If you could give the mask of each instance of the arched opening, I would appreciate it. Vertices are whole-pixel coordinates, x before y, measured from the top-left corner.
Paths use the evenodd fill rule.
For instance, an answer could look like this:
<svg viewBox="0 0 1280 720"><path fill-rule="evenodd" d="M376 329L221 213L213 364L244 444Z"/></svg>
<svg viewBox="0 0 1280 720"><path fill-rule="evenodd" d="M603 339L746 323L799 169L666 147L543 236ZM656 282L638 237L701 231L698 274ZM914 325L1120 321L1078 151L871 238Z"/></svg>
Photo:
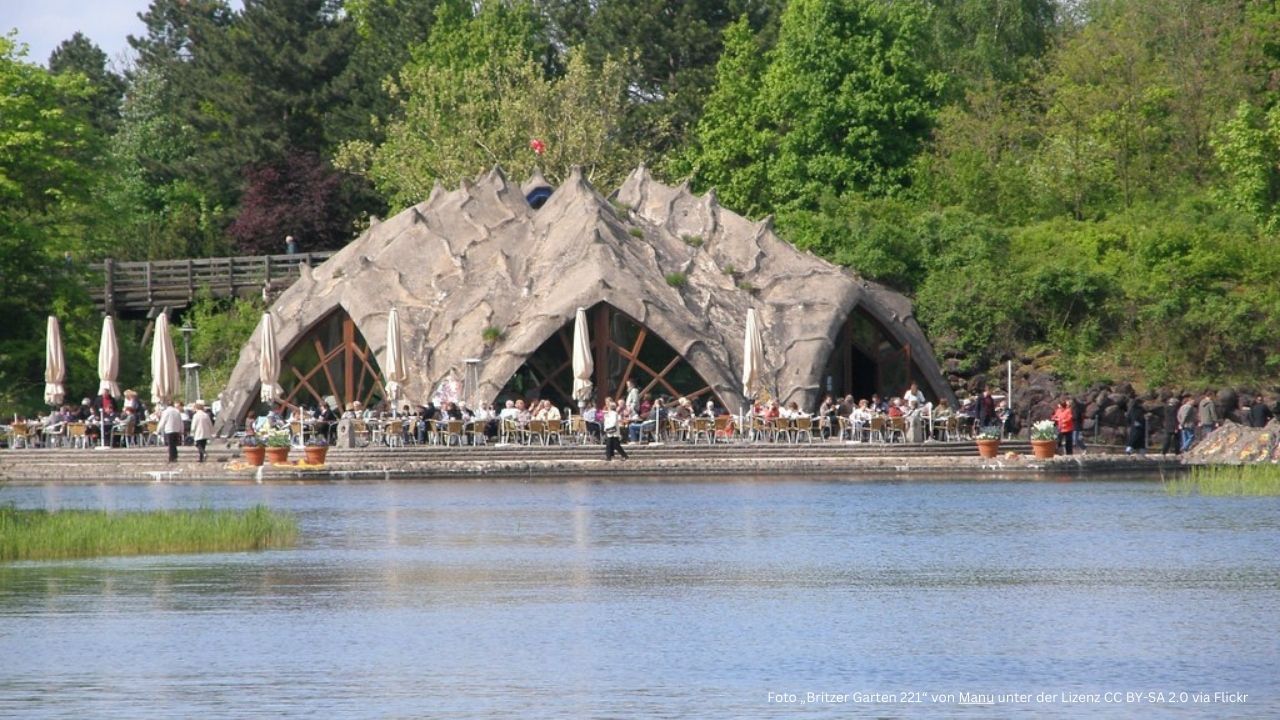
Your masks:
<svg viewBox="0 0 1280 720"><path fill-rule="evenodd" d="M604 397L623 395L628 380L634 381L641 392L652 396L687 397L693 400L701 397L710 398L723 408L723 403L714 390L685 359L655 333L626 314L602 301L587 311L594 367L595 400L601 403ZM496 398L499 404L509 399L549 399L558 406L577 405L571 399L573 382L571 353L574 323L571 319L542 344L509 379Z"/></svg>
<svg viewBox="0 0 1280 720"><path fill-rule="evenodd" d="M367 406L381 402L384 396L381 374L376 359L350 316L340 307L325 317L294 343L284 356L280 381L286 403L297 406L315 407L331 398L343 409L356 400Z"/></svg>
<svg viewBox="0 0 1280 720"><path fill-rule="evenodd" d="M936 400L936 393L911 357L911 347L902 343L877 319L860 306L848 315L838 336L824 373L822 390L838 397L850 394L856 399L869 398L874 394L889 397L902 394L913 380L927 396Z"/></svg>

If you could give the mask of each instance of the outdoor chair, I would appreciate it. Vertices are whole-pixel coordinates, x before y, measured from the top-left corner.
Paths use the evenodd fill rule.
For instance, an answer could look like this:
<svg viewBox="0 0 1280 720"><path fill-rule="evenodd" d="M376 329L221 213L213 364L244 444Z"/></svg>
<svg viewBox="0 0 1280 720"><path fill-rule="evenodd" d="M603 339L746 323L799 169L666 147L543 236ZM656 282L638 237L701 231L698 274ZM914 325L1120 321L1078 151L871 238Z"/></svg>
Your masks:
<svg viewBox="0 0 1280 720"><path fill-rule="evenodd" d="M353 420L351 424L353 438L358 447L365 447L369 445L371 440L371 433L368 424L363 420Z"/></svg>
<svg viewBox="0 0 1280 720"><path fill-rule="evenodd" d="M501 443L508 444L512 442L521 440L521 431L518 424L514 419L506 418L500 420L500 429L499 438Z"/></svg>
<svg viewBox="0 0 1280 720"><path fill-rule="evenodd" d="M867 427L867 442L885 442L887 438L886 431L886 422L887 418L878 415L871 418Z"/></svg>
<svg viewBox="0 0 1280 720"><path fill-rule="evenodd" d="M779 417L773 419L770 425L770 429L772 433L772 438L774 442L784 441L788 443L792 443L792 426L791 421L787 418Z"/></svg>
<svg viewBox="0 0 1280 720"><path fill-rule="evenodd" d="M144 445L153 445L158 446L162 444L160 436L158 432L158 421L152 420L148 420L145 424L145 431L143 435L142 441Z"/></svg>
<svg viewBox="0 0 1280 720"><path fill-rule="evenodd" d="M468 441L471 445L486 445L488 439L485 430L485 422L481 421L473 421L467 424L465 430Z"/></svg>
<svg viewBox="0 0 1280 720"><path fill-rule="evenodd" d="M88 448L87 426L81 422L67 424L67 442L70 447L83 448Z"/></svg>
<svg viewBox="0 0 1280 720"><path fill-rule="evenodd" d="M799 417L794 420L793 431L794 442L798 443L803 435L805 441L811 444L813 441L812 429L813 431L813 417Z"/></svg>
<svg viewBox="0 0 1280 720"><path fill-rule="evenodd" d="M714 433L713 438L717 441L730 442L733 438L735 427L732 416L728 415L721 415L714 418Z"/></svg>
<svg viewBox="0 0 1280 720"><path fill-rule="evenodd" d="M544 421L538 420L530 420L523 430L523 439L526 444L532 444L535 440L540 444L545 445L545 425Z"/></svg>
<svg viewBox="0 0 1280 720"><path fill-rule="evenodd" d="M886 442L906 442L907 437L906 432L906 418L900 416L898 417L888 417L886 426L887 434Z"/></svg>
<svg viewBox="0 0 1280 720"><path fill-rule="evenodd" d="M589 440L589 432L585 417L578 415L570 418L567 432L576 444L583 445L587 444Z"/></svg>
<svg viewBox="0 0 1280 720"><path fill-rule="evenodd" d="M442 443L447 446L452 445L461 446L465 441L465 424L460 420L447 420L442 427L443 432Z"/></svg>
<svg viewBox="0 0 1280 720"><path fill-rule="evenodd" d="M392 420L385 424L383 428L383 437L386 444L390 447L404 447L404 423L400 420Z"/></svg>
<svg viewBox="0 0 1280 720"><path fill-rule="evenodd" d="M548 420L543 422L543 440L544 444L549 444L553 438L558 446L562 444L562 421L554 421Z"/></svg>
<svg viewBox="0 0 1280 720"><path fill-rule="evenodd" d="M711 418L701 417L692 419L690 431L690 439L693 444L697 444L700 438L705 438L708 444L714 444L714 423Z"/></svg>

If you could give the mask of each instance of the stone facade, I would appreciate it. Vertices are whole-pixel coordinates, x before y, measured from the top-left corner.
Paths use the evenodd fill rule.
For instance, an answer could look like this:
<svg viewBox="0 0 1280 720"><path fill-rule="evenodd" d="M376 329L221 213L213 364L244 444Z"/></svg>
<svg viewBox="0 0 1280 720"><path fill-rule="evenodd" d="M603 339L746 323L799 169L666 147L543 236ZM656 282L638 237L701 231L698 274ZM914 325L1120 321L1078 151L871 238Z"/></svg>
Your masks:
<svg viewBox="0 0 1280 720"><path fill-rule="evenodd" d="M407 402L424 402L442 378L464 376L466 359L480 359L478 387L467 396L490 401L535 350L574 317L576 309L605 302L633 318L676 350L734 411L743 403L741 372L746 309L754 306L761 322L767 367L764 382L775 397L811 408L824 388L822 377L840 329L855 308L872 317L910 357L928 395L955 401L905 297L796 248L776 236L769 221L753 222L720 207L713 192L701 196L656 182L642 165L611 198L602 197L576 169L537 211L526 202L526 190L546 182L537 176L519 187L497 169L452 191L437 186L426 200L374 226L282 293L271 308L282 353L338 308L348 313L379 360L386 344L386 317L392 305L398 309L410 377L405 389ZM258 397L258 337L247 344L224 392L220 427L243 416Z"/></svg>

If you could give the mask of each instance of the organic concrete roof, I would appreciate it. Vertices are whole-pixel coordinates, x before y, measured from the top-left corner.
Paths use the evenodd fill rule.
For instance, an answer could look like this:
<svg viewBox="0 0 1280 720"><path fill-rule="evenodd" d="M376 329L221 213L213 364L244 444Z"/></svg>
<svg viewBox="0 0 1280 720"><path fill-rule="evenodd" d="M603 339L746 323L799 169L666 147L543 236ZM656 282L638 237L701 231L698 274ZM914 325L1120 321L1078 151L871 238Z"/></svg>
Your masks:
<svg viewBox="0 0 1280 720"><path fill-rule="evenodd" d="M612 200L602 197L575 169L538 211L528 206L523 189L496 169L451 191L437 185L426 200L374 225L318 267L309 270L270 307L282 353L338 307L349 315L380 360L386 343L386 317L392 305L398 308L409 373L405 393L410 402L424 401L444 377L463 377L466 358L482 360L477 398L492 400L527 357L574 316L576 308L606 302L646 326L681 354L731 407L742 402L740 375L746 311L754 306L762 328L767 366L764 381L780 400L812 404L820 388L828 356L846 318L858 306L880 322L910 354L934 395L955 401L905 297L796 248L776 236L769 220L755 223L719 206L713 191L700 196L658 183L642 165L627 178ZM224 395L224 418L244 416L256 396L258 348L256 335L244 348ZM486 344L485 328L498 328L504 337ZM527 189L547 182L537 175L524 184ZM678 272L684 283L667 281Z"/></svg>

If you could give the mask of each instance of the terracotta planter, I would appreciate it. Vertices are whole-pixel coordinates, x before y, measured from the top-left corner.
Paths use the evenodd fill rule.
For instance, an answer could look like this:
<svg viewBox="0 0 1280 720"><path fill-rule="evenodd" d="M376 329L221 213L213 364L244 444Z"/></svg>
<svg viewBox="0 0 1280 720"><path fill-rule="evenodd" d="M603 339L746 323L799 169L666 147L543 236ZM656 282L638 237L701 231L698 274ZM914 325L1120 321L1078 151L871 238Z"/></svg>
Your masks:
<svg viewBox="0 0 1280 720"><path fill-rule="evenodd" d="M976 440L979 454L983 458L992 459L997 456L1000 444L1000 440L997 439L993 440Z"/></svg>
<svg viewBox="0 0 1280 720"><path fill-rule="evenodd" d="M264 462L266 448L259 446L246 446L242 448L242 453L246 463L252 466L262 466Z"/></svg>
<svg viewBox="0 0 1280 720"><path fill-rule="evenodd" d="M1032 440L1031 443L1033 451L1033 456L1037 459L1049 459L1054 457L1056 453L1057 440Z"/></svg>
<svg viewBox="0 0 1280 720"><path fill-rule="evenodd" d="M327 452L327 446L323 446L317 447L309 446L304 449L305 461L308 465L321 465L325 463Z"/></svg>
<svg viewBox="0 0 1280 720"><path fill-rule="evenodd" d="M267 459L273 464L280 464L287 463L290 450L288 447L265 447Z"/></svg>

